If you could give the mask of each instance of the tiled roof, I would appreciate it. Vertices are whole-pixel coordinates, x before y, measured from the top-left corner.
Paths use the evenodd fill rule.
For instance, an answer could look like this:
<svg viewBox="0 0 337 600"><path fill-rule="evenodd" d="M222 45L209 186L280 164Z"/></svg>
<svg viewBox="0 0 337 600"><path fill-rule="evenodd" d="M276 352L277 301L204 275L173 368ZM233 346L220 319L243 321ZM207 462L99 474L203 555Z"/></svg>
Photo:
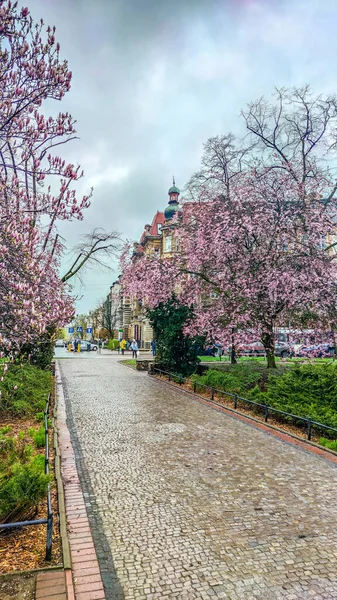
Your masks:
<svg viewBox="0 0 337 600"><path fill-rule="evenodd" d="M164 225L165 220L164 213L162 212L157 211L156 215L154 217L152 222L150 231L150 235L159 235L158 225Z"/></svg>
<svg viewBox="0 0 337 600"><path fill-rule="evenodd" d="M158 227L160 225L164 225L165 219L164 213L162 212L157 211L152 221L152 223L150 227L149 234L152 236L156 236L160 234ZM146 231L144 231L142 235L140 241L140 245L144 240L146 235Z"/></svg>

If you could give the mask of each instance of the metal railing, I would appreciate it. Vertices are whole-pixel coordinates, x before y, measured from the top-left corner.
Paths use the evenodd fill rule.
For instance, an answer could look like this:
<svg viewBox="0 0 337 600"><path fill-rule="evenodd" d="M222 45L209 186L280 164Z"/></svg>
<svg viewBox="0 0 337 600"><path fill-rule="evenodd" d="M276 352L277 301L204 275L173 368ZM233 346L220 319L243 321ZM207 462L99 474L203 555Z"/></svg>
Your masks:
<svg viewBox="0 0 337 600"><path fill-rule="evenodd" d="M193 384L193 392L196 393L198 387L209 389L212 403L220 407L224 406L213 399L216 393L233 399L234 409L237 410L238 402L243 402L261 409L264 415L264 420L267 424L270 415L274 413L290 418L294 421L300 421L306 424L307 432L307 438L310 442L312 435L312 427L323 430L328 430L337 434L337 429L315 421L308 417L304 417L283 411L266 404L259 403L240 396L236 394L231 393L197 382L191 380L182 376L182 375L170 373L159 368L154 368L152 372L157 372L161 375L167 375L169 381L173 381L181 385L187 381Z"/></svg>
<svg viewBox="0 0 337 600"><path fill-rule="evenodd" d="M10 529L12 528L30 526L45 524L47 525L46 546L46 553L45 557L47 561L51 561L52 551L52 541L53 519L53 515L51 502L50 483L48 483L47 496L47 517L43 519L39 519L6 523L0 524L0 530ZM47 402L45 407L44 414L45 445L45 474L49 475L49 430L48 425L50 401L50 393L49 393Z"/></svg>

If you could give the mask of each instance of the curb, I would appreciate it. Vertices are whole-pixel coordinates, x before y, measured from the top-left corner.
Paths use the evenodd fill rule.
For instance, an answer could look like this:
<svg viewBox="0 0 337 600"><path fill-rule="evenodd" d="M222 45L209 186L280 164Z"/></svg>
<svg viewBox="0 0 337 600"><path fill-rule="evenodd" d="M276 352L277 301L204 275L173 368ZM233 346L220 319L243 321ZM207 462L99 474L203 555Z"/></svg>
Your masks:
<svg viewBox="0 0 337 600"><path fill-rule="evenodd" d="M46 568L44 567L33 569L26 570L22 571L13 571L9 573L6 573L0 574L0 581L14 577L30 575L36 575L40 573L49 572L47 573L51 572L64 571L64 567L55 565L56 566L51 566Z"/></svg>
<svg viewBox="0 0 337 600"><path fill-rule="evenodd" d="M53 416L54 424L54 434L55 464L55 475L57 483L60 526L60 530L62 546L63 562L63 568L66 570L72 568L70 549L69 541L67 533L66 516L64 493L63 484L61 474L61 461L58 440L57 415L58 399L56 384L56 377L54 384L55 390L55 395L54 418Z"/></svg>
<svg viewBox="0 0 337 600"><path fill-rule="evenodd" d="M99 564L91 532L84 498L76 466L76 459L67 423L67 417L62 383L59 366L56 361L55 375L57 394L57 420L58 442L60 476L62 481L65 524L65 534L69 549L69 561L72 567L65 570L68 600L106 600Z"/></svg>
<svg viewBox="0 0 337 600"><path fill-rule="evenodd" d="M277 438L308 451L324 459L333 464L337 465L337 453L331 450L321 446L312 441L306 440L296 435L285 431L275 426L262 422L254 417L248 416L234 409L222 405L206 398L198 394L188 390L168 381L160 379L149 373L150 377L161 383L190 396L199 402L204 404L229 416L256 427L261 430Z"/></svg>
<svg viewBox="0 0 337 600"><path fill-rule="evenodd" d="M58 440L59 436L57 416L58 410L58 404L59 396L57 388L56 367L55 363L55 371L54 386L55 400L53 420L54 420L54 434L55 462L55 475L57 483L59 516L60 522L60 530L62 546L63 561L65 577L65 583L67 598L69 600L75 600L75 594L72 573L72 567L70 547L67 531L67 522L63 482L61 472L61 458Z"/></svg>

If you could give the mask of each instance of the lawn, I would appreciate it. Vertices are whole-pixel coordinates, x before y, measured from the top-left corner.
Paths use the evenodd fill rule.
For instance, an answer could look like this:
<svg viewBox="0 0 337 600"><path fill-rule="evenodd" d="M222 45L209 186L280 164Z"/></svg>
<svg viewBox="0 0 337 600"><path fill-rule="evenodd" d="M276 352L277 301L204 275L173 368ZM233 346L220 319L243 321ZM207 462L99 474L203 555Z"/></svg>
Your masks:
<svg viewBox="0 0 337 600"><path fill-rule="evenodd" d="M121 363L131 367L136 368L136 359L127 359L125 360L118 361L121 362Z"/></svg>
<svg viewBox="0 0 337 600"><path fill-rule="evenodd" d="M198 356L201 362L220 362L220 358L219 357L209 356ZM224 361L224 362L228 361L228 357L226 356L222 356L221 358L221 362Z"/></svg>
<svg viewBox="0 0 337 600"><path fill-rule="evenodd" d="M224 355L220 358L216 356L198 356L201 362L214 362L218 363L221 362L228 363L229 359L228 355ZM236 358L238 359L238 364L248 361L258 362L266 365L266 357L262 356L260 357L246 356ZM296 362L303 363L308 361L308 359L303 357L294 357L286 359L282 359L279 357L275 357L276 363L286 363L290 364ZM318 363L327 362L333 362L335 358L331 357L332 358L315 358L311 360Z"/></svg>

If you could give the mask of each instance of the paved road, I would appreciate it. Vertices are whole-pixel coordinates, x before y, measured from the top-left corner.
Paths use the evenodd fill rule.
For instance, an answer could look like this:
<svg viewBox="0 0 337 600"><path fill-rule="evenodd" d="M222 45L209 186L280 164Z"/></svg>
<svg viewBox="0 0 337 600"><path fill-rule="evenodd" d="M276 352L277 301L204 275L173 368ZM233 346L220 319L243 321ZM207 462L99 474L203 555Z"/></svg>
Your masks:
<svg viewBox="0 0 337 600"><path fill-rule="evenodd" d="M337 469L330 463L199 403L190 397L119 364L120 357L104 355L84 360L59 360L65 389L78 466L86 494L88 510L108 598L151 599L157 598L254 600L337 599Z"/></svg>

